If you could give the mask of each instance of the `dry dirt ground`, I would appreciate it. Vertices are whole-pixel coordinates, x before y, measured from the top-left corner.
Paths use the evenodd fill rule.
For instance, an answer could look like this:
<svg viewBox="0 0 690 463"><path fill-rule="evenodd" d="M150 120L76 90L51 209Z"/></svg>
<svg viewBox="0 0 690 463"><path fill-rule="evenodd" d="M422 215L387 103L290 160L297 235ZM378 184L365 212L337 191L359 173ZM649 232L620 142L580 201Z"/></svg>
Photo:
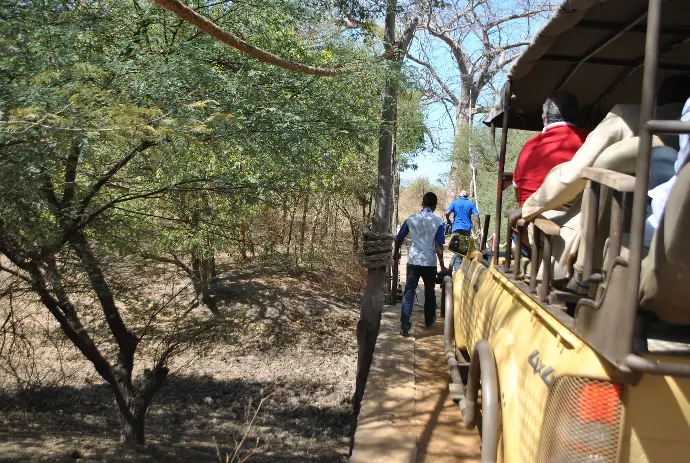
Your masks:
<svg viewBox="0 0 690 463"><path fill-rule="evenodd" d="M137 449L118 445L119 425L108 387L92 372L93 367L84 361L80 366L81 377L65 384L21 393L0 381L0 462L10 461L205 462L218 461L215 439L222 455L232 454L246 434L237 462L248 456L255 462L335 462L347 460L350 426L350 400L354 382L356 355L355 325L358 317L358 300L355 294L338 298L327 288L333 277L317 273L291 274L271 265L247 265L224 269L219 286L221 307L227 318L228 343L215 347L205 356L177 358L176 370L156 397L146 419L147 444ZM262 398L266 398L260 410L255 411ZM251 430L247 425L257 414Z"/></svg>

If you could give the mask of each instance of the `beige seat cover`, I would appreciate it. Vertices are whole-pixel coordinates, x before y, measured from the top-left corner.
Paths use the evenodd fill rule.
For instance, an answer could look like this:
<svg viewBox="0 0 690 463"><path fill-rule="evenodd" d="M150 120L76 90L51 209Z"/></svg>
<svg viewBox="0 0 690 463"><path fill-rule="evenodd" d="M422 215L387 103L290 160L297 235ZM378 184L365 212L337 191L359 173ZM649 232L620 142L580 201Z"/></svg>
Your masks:
<svg viewBox="0 0 690 463"><path fill-rule="evenodd" d="M592 166L629 174L635 173L639 141L639 137L634 137L614 144L604 150ZM677 150L664 146L662 140L653 136L649 182L650 189L670 179L674 174L674 163L677 157ZM597 238L595 244L593 268L597 271L602 270L602 263L607 260L602 259L605 240L609 236L612 193L610 189L603 189L600 195L599 208L599 213L597 221ZM577 271L582 271L587 253L587 241L581 238L580 249L575 267ZM583 210L587 210L587 205L591 200L589 191L585 190L583 197ZM583 215L582 222L582 229L586 230L588 218Z"/></svg>
<svg viewBox="0 0 690 463"><path fill-rule="evenodd" d="M690 163L680 171L675 185L668 199L663 217L652 241L649 254L642 262L642 268L640 290L640 307L654 313L662 320L669 323L682 325L690 324Z"/></svg>
<svg viewBox="0 0 690 463"><path fill-rule="evenodd" d="M624 173L635 174L639 141L639 137L637 136L613 144L602 152L593 163L593 167L602 168ZM653 147L664 146L662 140L657 136L653 136Z"/></svg>

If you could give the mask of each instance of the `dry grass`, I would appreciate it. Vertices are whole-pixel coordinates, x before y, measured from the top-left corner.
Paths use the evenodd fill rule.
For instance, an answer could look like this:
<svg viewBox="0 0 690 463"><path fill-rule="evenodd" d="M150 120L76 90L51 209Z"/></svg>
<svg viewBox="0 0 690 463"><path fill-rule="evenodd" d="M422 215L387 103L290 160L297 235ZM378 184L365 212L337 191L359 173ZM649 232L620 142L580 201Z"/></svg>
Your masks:
<svg viewBox="0 0 690 463"><path fill-rule="evenodd" d="M31 350L14 349L13 360L17 366L10 370L2 357L0 372L0 461L67 461L78 455L85 461L217 461L219 453L237 462L249 456L249 461L345 461L348 444L350 404L356 358L354 327L358 316L357 291L362 283L350 263L339 263L324 271L297 269L268 262L246 263L240 266L220 262L219 306L225 317L213 326L210 344L180 353L171 363L171 376L155 399L147 417L147 446L129 449L116 443L119 426L109 389L76 350L58 334L48 315L36 305L30 319L24 319L25 337L33 339ZM143 346L142 359L155 355L155 344ZM48 342L40 334L50 333L55 342ZM31 370L32 380L17 381ZM168 323L163 315L156 323ZM20 352L29 353L22 362Z"/></svg>

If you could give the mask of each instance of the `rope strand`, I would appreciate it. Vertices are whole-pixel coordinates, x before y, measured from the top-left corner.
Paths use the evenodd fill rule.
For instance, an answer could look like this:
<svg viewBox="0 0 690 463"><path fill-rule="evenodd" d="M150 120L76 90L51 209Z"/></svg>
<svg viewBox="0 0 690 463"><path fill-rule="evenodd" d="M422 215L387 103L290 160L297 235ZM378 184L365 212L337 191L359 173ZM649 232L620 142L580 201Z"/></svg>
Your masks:
<svg viewBox="0 0 690 463"><path fill-rule="evenodd" d="M395 235L384 233L379 233L367 231L363 233L363 251L360 260L360 264L364 267L369 269L385 267L391 264L392 260L392 247L391 245L395 238Z"/></svg>

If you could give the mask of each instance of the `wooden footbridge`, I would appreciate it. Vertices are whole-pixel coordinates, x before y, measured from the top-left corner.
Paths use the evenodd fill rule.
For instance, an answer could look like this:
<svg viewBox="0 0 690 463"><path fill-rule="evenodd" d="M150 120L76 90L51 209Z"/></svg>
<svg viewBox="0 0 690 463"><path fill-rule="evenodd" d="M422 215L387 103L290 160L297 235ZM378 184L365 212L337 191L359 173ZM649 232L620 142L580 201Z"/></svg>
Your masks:
<svg viewBox="0 0 690 463"><path fill-rule="evenodd" d="M423 313L424 289L420 279L413 315L413 327L408 338L400 335L400 304L385 306L372 366L367 384L356 431L351 463L380 462L392 463L423 462L445 463L456 462L478 462L480 458L480 439L477 431L466 431L463 427L459 408L450 398L448 386L448 367L444 356L443 319L439 318L432 328L425 328ZM405 276L406 255L401 260L401 275ZM440 306L440 292L437 287L437 306Z"/></svg>

